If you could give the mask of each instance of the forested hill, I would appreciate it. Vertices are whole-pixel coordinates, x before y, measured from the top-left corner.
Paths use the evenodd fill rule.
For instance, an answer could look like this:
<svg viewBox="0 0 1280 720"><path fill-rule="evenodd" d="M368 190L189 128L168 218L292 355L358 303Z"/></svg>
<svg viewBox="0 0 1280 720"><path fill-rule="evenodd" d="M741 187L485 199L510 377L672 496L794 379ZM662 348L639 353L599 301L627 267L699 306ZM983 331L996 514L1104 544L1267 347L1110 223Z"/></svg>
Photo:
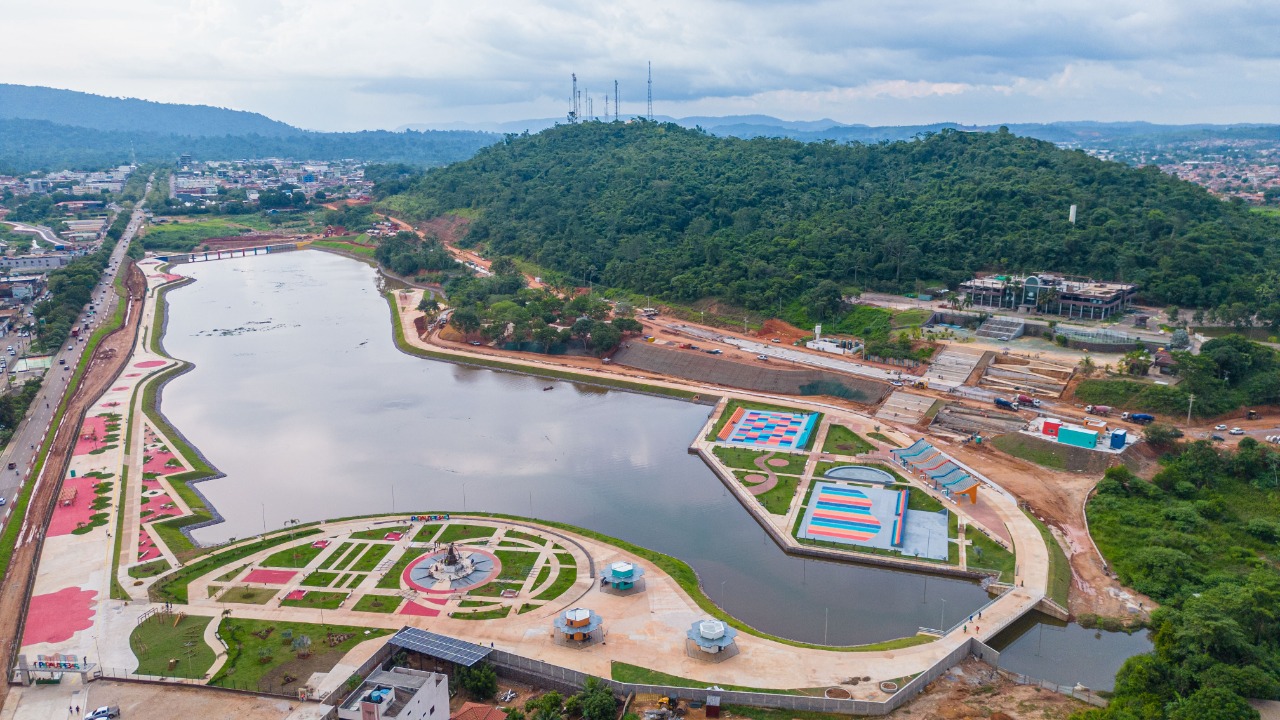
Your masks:
<svg viewBox="0 0 1280 720"><path fill-rule="evenodd" d="M148 132L194 136L246 135L283 136L300 134L301 130L257 113L208 106L162 103L130 98L116 98L54 88L5 84L0 84L0 119L43 120L58 124L113 131Z"/></svg>
<svg viewBox="0 0 1280 720"><path fill-rule="evenodd" d="M801 298L826 279L846 288L911 289L916 281L953 286L978 269L1049 270L1140 282L1150 301L1188 306L1276 303L1279 223L1151 168L1135 169L1011 134L945 131L919 140L873 145L806 144L791 140L721 138L667 124L638 122L565 125L530 136L512 136L461 163L429 172L409 190L385 200L390 209L419 219L461 208L478 210L468 238L495 253L524 257L577 278L685 300L714 296L751 308L766 309ZM1069 205L1079 205L1078 223L1068 224Z"/></svg>
<svg viewBox="0 0 1280 720"><path fill-rule="evenodd" d="M133 156L140 162L173 163L182 153L189 153L198 159L245 159L275 157L303 160L317 160L354 158L370 162L403 163L424 167L437 166L469 158L479 149L500 139L496 134L466 131L318 133L300 131L289 136L237 135L195 137L163 133L108 131L63 125L37 120L0 120L0 174L62 169L91 170L127 163Z"/></svg>

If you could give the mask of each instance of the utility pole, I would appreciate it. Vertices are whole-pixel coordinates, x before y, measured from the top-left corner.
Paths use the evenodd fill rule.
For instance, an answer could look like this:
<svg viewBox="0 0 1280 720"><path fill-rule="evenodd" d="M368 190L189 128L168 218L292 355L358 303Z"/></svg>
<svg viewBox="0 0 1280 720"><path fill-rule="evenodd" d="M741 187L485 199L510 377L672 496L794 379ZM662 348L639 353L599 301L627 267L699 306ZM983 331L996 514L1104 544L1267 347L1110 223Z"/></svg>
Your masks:
<svg viewBox="0 0 1280 720"><path fill-rule="evenodd" d="M1190 394L1189 397L1188 409L1187 418L1187 423L1189 427L1191 423L1192 405L1195 398L1194 394Z"/></svg>

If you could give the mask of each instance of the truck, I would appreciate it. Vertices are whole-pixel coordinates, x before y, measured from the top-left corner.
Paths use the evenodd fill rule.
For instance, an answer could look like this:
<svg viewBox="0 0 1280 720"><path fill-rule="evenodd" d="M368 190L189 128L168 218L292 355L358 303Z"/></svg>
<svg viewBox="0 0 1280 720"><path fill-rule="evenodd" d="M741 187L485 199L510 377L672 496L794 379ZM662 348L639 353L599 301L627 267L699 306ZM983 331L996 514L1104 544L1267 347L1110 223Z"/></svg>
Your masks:
<svg viewBox="0 0 1280 720"><path fill-rule="evenodd" d="M1128 420L1135 423L1143 425L1153 422L1155 419L1154 415L1143 413L1134 413L1129 416Z"/></svg>
<svg viewBox="0 0 1280 720"><path fill-rule="evenodd" d="M1016 411L1020 409L1018 403L1002 398L994 398L994 404L999 407Z"/></svg>
<svg viewBox="0 0 1280 720"><path fill-rule="evenodd" d="M1024 394L1019 394L1016 399L1019 404L1025 406L1030 406L1039 407L1042 405L1040 400Z"/></svg>
<svg viewBox="0 0 1280 720"><path fill-rule="evenodd" d="M1112 410L1112 406L1098 405L1086 405L1085 409L1087 413L1103 416L1109 415Z"/></svg>
<svg viewBox="0 0 1280 720"><path fill-rule="evenodd" d="M76 326L71 329L70 334L71 337L78 337L80 332L80 326Z"/></svg>

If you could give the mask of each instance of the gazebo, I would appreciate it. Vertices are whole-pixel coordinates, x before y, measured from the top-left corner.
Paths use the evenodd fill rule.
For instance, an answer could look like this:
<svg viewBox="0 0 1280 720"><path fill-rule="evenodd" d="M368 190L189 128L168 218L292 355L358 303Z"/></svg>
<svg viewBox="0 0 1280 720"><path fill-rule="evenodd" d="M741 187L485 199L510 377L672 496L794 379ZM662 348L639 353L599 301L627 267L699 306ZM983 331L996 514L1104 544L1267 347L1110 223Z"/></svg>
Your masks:
<svg viewBox="0 0 1280 720"><path fill-rule="evenodd" d="M716 662L729 658L737 654L738 650L735 639L738 631L719 620L707 619L695 621L687 632L687 637L690 656Z"/></svg>
<svg viewBox="0 0 1280 720"><path fill-rule="evenodd" d="M628 561L620 561L609 564L600 574L601 590L612 591L617 594L628 594L643 590L643 576L645 572L643 568Z"/></svg>
<svg viewBox="0 0 1280 720"><path fill-rule="evenodd" d="M581 646L589 644L602 638L603 620L598 614L588 608L571 608L562 612L554 621L555 639L568 643L575 643Z"/></svg>

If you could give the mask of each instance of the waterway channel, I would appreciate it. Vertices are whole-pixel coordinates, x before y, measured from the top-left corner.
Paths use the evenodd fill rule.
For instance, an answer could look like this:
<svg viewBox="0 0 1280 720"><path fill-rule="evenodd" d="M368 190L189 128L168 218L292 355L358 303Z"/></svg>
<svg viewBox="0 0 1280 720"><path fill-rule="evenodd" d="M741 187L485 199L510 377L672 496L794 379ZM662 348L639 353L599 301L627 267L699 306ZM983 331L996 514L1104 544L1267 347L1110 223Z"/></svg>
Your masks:
<svg viewBox="0 0 1280 720"><path fill-rule="evenodd" d="M414 358L393 345L388 308L374 270L362 263L316 250L185 265L180 270L198 282L169 294L165 350L196 365L195 370L172 381L163 392L162 410L226 477L200 486L226 521L195 533L206 544L254 534L294 519L306 521L362 514L429 511L490 511L565 521L682 558L698 572L707 594L729 612L763 631L808 642L852 645L914 634L918 627L947 627L985 603L986 593L974 583L854 565L809 561L784 555L687 446L709 416L707 406ZM1134 651L1131 637L1121 644L1105 633L1056 649L1057 663L1038 676L1107 689L1117 666ZM1104 649L1077 665L1074 646L1081 641Z"/></svg>

